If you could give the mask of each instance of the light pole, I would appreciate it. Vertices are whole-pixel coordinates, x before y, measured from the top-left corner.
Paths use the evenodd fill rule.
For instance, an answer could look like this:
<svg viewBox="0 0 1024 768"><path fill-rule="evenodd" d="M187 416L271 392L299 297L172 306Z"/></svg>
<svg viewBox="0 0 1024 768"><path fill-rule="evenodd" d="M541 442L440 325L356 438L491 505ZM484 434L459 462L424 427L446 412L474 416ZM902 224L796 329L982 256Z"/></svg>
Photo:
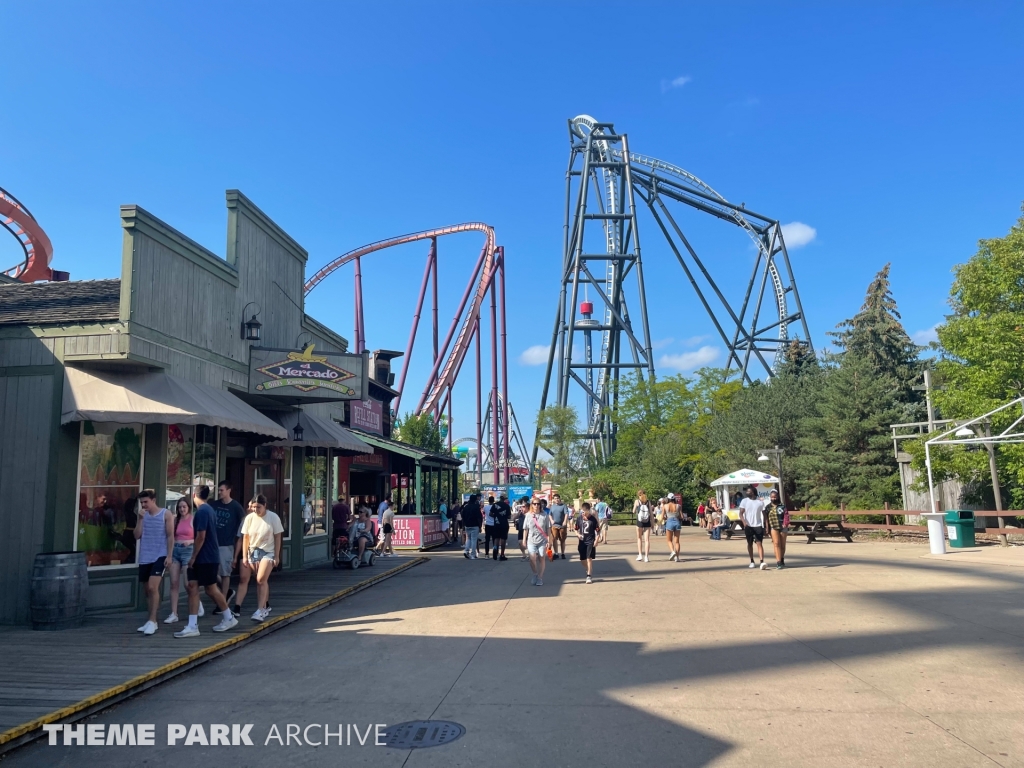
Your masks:
<svg viewBox="0 0 1024 768"><path fill-rule="evenodd" d="M758 452L757 460L761 462L769 461L771 456L774 456L778 474L779 482L779 489L780 501L785 508L786 503L783 480L782 463L782 457L784 454L784 449L780 449L777 444L773 449L763 449Z"/></svg>

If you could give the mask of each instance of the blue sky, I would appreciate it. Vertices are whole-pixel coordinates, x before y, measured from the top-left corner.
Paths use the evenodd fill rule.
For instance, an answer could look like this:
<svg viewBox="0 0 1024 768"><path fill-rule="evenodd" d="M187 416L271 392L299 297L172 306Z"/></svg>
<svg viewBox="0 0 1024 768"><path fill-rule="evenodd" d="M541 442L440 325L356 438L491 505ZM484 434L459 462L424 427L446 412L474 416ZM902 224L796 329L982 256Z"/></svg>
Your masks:
<svg viewBox="0 0 1024 768"><path fill-rule="evenodd" d="M225 251L224 189L240 188L310 251L309 273L342 252L377 239L461 221L482 220L494 224L509 261L511 398L523 422L533 422L544 371L531 347L548 344L558 287L568 118L587 112L629 134L632 149L683 166L731 199L788 224L802 223L807 242L790 253L815 342L859 308L867 282L886 261L908 330L922 341L945 314L952 267L974 253L977 239L1005 234L1024 200L1024 157L1021 151L1024 6L1017 3L386 3L18 3L0 0L0 42L7 72L0 111L0 183L30 206L55 243L55 266L84 279L119 273L119 204L138 203L219 254ZM708 321L649 219L641 219L653 333L663 374L725 359ZM413 245L364 264L369 347L404 348L426 249ZM694 219L696 244L724 274L743 274L730 289L733 300L753 255L741 233ZM307 311L350 338L352 334L351 270L342 270L309 297ZM453 312L481 243L475 235L442 243L442 303ZM472 434L475 415L466 378L455 414L457 435ZM426 335L410 370L410 391L423 388ZM0 237L0 262L15 262L15 241Z"/></svg>

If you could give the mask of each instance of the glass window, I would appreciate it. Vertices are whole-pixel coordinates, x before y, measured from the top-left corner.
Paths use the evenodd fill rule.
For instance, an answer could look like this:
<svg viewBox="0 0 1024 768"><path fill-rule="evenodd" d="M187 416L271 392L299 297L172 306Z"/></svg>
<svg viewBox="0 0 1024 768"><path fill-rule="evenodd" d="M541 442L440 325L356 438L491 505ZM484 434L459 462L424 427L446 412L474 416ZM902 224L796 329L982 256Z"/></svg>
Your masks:
<svg viewBox="0 0 1024 768"><path fill-rule="evenodd" d="M303 532L306 537L326 534L326 526L328 502L328 448L304 448L303 516Z"/></svg>
<svg viewBox="0 0 1024 768"><path fill-rule="evenodd" d="M136 505L142 474L142 424L129 425L82 422L79 455L78 522L75 535L76 551L85 551L88 566L101 566L134 563L136 547L134 529L137 519Z"/></svg>
<svg viewBox="0 0 1024 768"><path fill-rule="evenodd" d="M212 489L216 487L217 442L217 432L216 427L184 425L169 425L168 432L166 485L166 501L168 508L173 508L174 503L183 496L191 495L193 489L204 483Z"/></svg>

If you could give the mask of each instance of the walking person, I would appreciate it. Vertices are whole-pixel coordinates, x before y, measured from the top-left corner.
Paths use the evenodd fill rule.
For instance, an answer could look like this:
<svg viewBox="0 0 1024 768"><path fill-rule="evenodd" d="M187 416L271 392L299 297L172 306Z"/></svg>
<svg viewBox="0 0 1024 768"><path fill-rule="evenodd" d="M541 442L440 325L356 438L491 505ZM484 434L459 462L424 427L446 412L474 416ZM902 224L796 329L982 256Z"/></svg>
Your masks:
<svg viewBox="0 0 1024 768"><path fill-rule="evenodd" d="M462 522L466 531L466 541L463 553L467 559L478 559L477 546L480 530L483 518L477 495L473 494L467 504L462 507Z"/></svg>
<svg viewBox="0 0 1024 768"><path fill-rule="evenodd" d="M257 584L257 609L250 619L255 622L263 622L269 616L269 577L274 568L279 564L282 550L283 526L278 515L267 509L267 499L259 493L252 501L253 510L244 520L242 526L242 552L250 573L255 576ZM240 585L240 600L245 597Z"/></svg>
<svg viewBox="0 0 1024 768"><path fill-rule="evenodd" d="M664 498L660 498L655 511L655 524L654 535L659 536L664 534L665 510L664 510L666 499Z"/></svg>
<svg viewBox="0 0 1024 768"><path fill-rule="evenodd" d="M594 513L599 525L598 543L602 544L607 543L607 538L610 525L610 506L603 501L602 497L599 493L596 497L596 503L593 508Z"/></svg>
<svg viewBox="0 0 1024 768"><path fill-rule="evenodd" d="M556 492L553 497L553 502L548 509L548 515L550 519L551 533L551 547L553 554L553 559L559 559L559 546L561 550L561 559L565 560L565 546L567 535L566 529L568 514L568 507L562 503L560 495Z"/></svg>
<svg viewBox="0 0 1024 768"><path fill-rule="evenodd" d="M245 511L240 503L232 498L233 485L227 480L221 480L217 487L218 498L209 502L215 513L217 534L220 556L220 588L228 604L232 605L236 590L230 589L231 575L238 562L241 548L240 528Z"/></svg>
<svg viewBox="0 0 1024 768"><path fill-rule="evenodd" d="M508 504L506 494L501 494L498 501L491 506L491 515L493 522L493 559L497 560L506 561L505 549L510 528L511 509Z"/></svg>
<svg viewBox="0 0 1024 768"><path fill-rule="evenodd" d="M494 496L489 496L486 504L483 509L485 538L484 545L484 552L486 557L490 553L491 543L494 531L494 522L492 514L492 510L494 503Z"/></svg>
<svg viewBox="0 0 1024 768"><path fill-rule="evenodd" d="M600 522L588 502L583 502L581 506L581 516L577 528L579 558L586 571L586 584L592 584L592 568L596 553L597 537L600 526Z"/></svg>
<svg viewBox="0 0 1024 768"><path fill-rule="evenodd" d="M518 502L515 509L514 524L517 531L518 544L521 552L521 556L522 560L528 560L525 538L525 531L524 527L525 517L529 509L530 499L524 496Z"/></svg>
<svg viewBox="0 0 1024 768"><path fill-rule="evenodd" d="M775 557L777 562L776 569L785 569L785 555L789 524L789 515L780 501L780 495L778 490L773 489L770 493L769 501L764 510L772 540Z"/></svg>
<svg viewBox="0 0 1024 768"><path fill-rule="evenodd" d="M223 619L212 630L216 632L225 632L238 624L219 587L220 552L216 532L215 512L207 502L210 496L210 486L203 484L196 489L193 498L195 509L192 520L195 537L192 556L188 564L187 575L188 579L187 586L189 602L189 620L187 626L173 635L177 638L191 637L200 635L198 625L200 602L199 586L203 587L206 593L214 602Z"/></svg>
<svg viewBox="0 0 1024 768"><path fill-rule="evenodd" d="M166 565L172 560L174 545L174 531L172 517L168 511L157 506L155 492L151 489L145 489L139 493L138 499L141 506L134 530L134 537L137 542L137 557L139 573L139 582L144 585L147 598L148 620L137 630L148 636L154 634L158 630L157 618L160 602L160 586Z"/></svg>
<svg viewBox="0 0 1024 768"><path fill-rule="evenodd" d="M187 498L183 496L176 501L173 521L174 533L174 547L172 556L167 567L170 575L170 592L169 596L171 611L163 623L168 624L178 623L179 619L177 612L180 598L180 591L182 570L187 567L192 557L194 545L194 533L191 504Z"/></svg>
<svg viewBox="0 0 1024 768"><path fill-rule="evenodd" d="M536 586L543 586L543 577L546 565L546 555L551 536L552 526L550 516L543 514L542 507L539 501L533 501L525 517L524 526L530 565L533 575L530 582Z"/></svg>
<svg viewBox="0 0 1024 768"><path fill-rule="evenodd" d="M703 500L698 505L696 512L699 526L703 529L707 527L707 508Z"/></svg>
<svg viewBox="0 0 1024 768"><path fill-rule="evenodd" d="M633 510L633 517L636 524L638 552L637 561L649 562L650 536L653 516L650 503L645 492L641 490L638 494L638 498L634 501Z"/></svg>
<svg viewBox="0 0 1024 768"><path fill-rule="evenodd" d="M394 503L389 501L382 517L382 538L380 547L381 557L388 557L395 556L392 543L394 528L393 524L395 514Z"/></svg>
<svg viewBox="0 0 1024 768"><path fill-rule="evenodd" d="M757 496L756 490L751 486L747 492L747 497L740 502L740 517L746 538L748 555L750 559L749 568L756 568L753 555L754 545L756 541L761 570L765 569L763 545L764 529L764 504Z"/></svg>
<svg viewBox="0 0 1024 768"><path fill-rule="evenodd" d="M666 537L670 553L669 560L679 562L680 548L680 534L683 516L682 507L674 493L669 493L664 509Z"/></svg>

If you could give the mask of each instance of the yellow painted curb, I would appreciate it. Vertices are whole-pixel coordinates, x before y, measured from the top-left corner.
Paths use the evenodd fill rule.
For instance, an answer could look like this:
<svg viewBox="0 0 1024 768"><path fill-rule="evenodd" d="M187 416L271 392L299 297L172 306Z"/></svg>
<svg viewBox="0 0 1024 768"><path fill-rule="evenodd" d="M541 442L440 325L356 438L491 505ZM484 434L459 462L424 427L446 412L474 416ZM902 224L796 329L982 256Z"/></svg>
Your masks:
<svg viewBox="0 0 1024 768"><path fill-rule="evenodd" d="M430 558L421 556L342 590L334 594L275 618L223 641L181 658L68 706L37 718L0 734L0 747L46 725L72 717L105 701L115 698L178 669L191 665L205 657L217 655L262 633L267 633L275 628L323 608L351 594L417 565L428 562Z"/></svg>

